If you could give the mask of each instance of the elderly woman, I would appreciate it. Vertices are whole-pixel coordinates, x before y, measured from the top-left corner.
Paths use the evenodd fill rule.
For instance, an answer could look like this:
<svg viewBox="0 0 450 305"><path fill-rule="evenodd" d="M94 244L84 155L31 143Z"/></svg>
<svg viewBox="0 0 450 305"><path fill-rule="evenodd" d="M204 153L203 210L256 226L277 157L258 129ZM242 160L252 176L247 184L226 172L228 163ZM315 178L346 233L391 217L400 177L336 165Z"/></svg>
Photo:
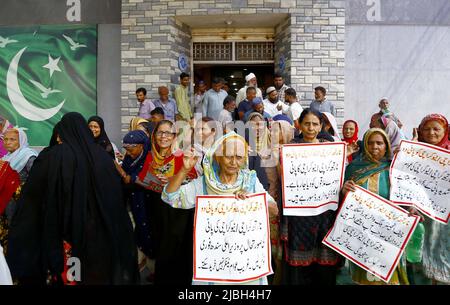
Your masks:
<svg viewBox="0 0 450 305"><path fill-rule="evenodd" d="M450 224L442 224L425 216L424 223L425 231L422 262L422 273L435 284L450 284ZM418 130L419 141L449 150L450 146L448 121L445 117L439 114L430 114L425 117L420 124Z"/></svg>
<svg viewBox="0 0 450 305"><path fill-rule="evenodd" d="M10 163L11 168L18 172L21 180L21 185L25 182L28 176L34 161L39 153L29 147L27 136L23 130L19 128L12 128L7 130L4 134L4 145L8 152L2 159L2 160Z"/></svg>
<svg viewBox="0 0 450 305"><path fill-rule="evenodd" d="M3 139L4 134L6 130L13 127L13 125L6 119L0 116L0 158L7 154L8 151L4 148Z"/></svg>
<svg viewBox="0 0 450 305"><path fill-rule="evenodd" d="M189 183L182 186L187 174L196 164L198 157L191 154L186 156L183 161L183 167L168 184L165 188L162 195L162 199L171 206L178 209L190 209L195 207L195 198L199 195L227 195L234 194L239 198L244 199L248 193L253 193L266 192L259 181L254 171L250 171L247 166L248 148L245 139L233 132L231 132L218 139L207 153L203 163L204 175ZM269 214L277 214L277 206L273 199L268 194L269 208ZM264 277L247 284L267 284L267 279Z"/></svg>
<svg viewBox="0 0 450 305"><path fill-rule="evenodd" d="M0 217L0 240L6 248L8 228L16 209L16 202L20 196L21 192L21 188L28 178L29 173L38 154L33 149L29 148L27 136L23 130L18 128L10 128L4 132L4 146L8 152L1 160L5 162L8 162L12 169L18 173L20 178L20 184L16 189L11 199L6 207L4 215Z"/></svg>
<svg viewBox="0 0 450 305"><path fill-rule="evenodd" d="M389 174L391 149L389 139L387 135L382 129L376 128L372 128L367 131L364 136L363 141L364 148L362 156L350 163L346 169L345 180L346 181L342 189L342 193L344 196L350 191L355 191L355 184L360 186L373 192L384 198L389 199L390 184L389 179ZM356 284L373 285L385 285L383 281L366 271L350 262L350 271L352 279ZM406 261L403 255L388 284L393 285L400 285L409 284L406 269Z"/></svg>

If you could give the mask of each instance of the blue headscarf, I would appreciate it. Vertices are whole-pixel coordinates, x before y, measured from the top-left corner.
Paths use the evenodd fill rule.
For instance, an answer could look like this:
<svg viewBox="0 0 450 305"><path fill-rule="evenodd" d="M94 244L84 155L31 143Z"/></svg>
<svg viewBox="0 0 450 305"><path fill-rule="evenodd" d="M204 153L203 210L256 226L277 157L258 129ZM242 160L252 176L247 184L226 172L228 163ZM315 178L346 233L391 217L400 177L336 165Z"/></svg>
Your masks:
<svg viewBox="0 0 450 305"><path fill-rule="evenodd" d="M286 121L290 124L293 125L293 123L292 119L291 119L286 115L282 114L278 114L276 115L272 118L274 122L275 121Z"/></svg>
<svg viewBox="0 0 450 305"><path fill-rule="evenodd" d="M134 130L129 132L124 136L123 141L123 145L138 144L143 144L143 150L140 156L135 159L133 159L127 154L123 160L122 167L125 171L125 172L131 176L133 181L134 181L142 168L147 155L150 149L150 141L148 137L143 130Z"/></svg>

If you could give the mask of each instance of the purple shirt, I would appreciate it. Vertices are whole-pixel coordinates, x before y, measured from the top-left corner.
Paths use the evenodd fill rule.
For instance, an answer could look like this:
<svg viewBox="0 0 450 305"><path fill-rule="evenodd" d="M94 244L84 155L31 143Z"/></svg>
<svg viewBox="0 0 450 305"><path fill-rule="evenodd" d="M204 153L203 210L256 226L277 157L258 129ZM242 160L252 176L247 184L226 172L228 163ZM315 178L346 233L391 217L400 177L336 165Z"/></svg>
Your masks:
<svg viewBox="0 0 450 305"><path fill-rule="evenodd" d="M150 112L156 108L154 104L151 100L147 99L146 99L140 104L138 116L139 117L146 119L150 119L151 115Z"/></svg>

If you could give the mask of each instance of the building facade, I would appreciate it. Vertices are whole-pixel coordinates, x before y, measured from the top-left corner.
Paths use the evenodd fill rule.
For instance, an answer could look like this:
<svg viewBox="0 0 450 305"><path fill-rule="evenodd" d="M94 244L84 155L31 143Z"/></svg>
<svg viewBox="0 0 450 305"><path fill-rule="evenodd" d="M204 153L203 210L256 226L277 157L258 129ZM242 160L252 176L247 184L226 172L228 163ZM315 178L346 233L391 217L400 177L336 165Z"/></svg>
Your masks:
<svg viewBox="0 0 450 305"><path fill-rule="evenodd" d="M138 108L134 92L139 87L147 88L149 98L156 98L158 85L167 85L172 90L178 83L178 76L181 72L179 58L186 58L186 71L196 78L198 73L209 78L214 75L213 66L220 71L231 71L235 68L242 69L240 79L244 76L245 67L256 72L260 86L265 86L271 81L268 72L279 72L284 75L287 83L296 89L304 106L308 105L313 97L313 88L318 85L326 87L338 110L338 123L342 124L344 119L351 118L360 122L360 131L368 127L370 115L378 111L378 101L383 97L390 98L392 110L402 119L407 137L425 114L435 112L450 116L450 104L446 101L450 93L450 54L447 49L450 42L450 0L433 0L433 6L422 0L278 0L189 0L185 1L167 0L39 0L3 0L0 12L0 27L12 26L85 24L97 26L97 113L104 118L108 134L115 143L119 144L131 118L137 114ZM0 60L9 61L4 55L0 47ZM7 90L0 84L0 94ZM236 81L236 86L241 86L243 82ZM11 103L7 98L0 103Z"/></svg>
<svg viewBox="0 0 450 305"><path fill-rule="evenodd" d="M180 73L179 60L181 54L185 56L189 64L188 72L193 71L194 59L193 49L196 42L202 41L211 43L268 42L273 43L273 57L264 62L271 64L274 71L284 75L286 82L298 92L303 103L307 106L313 97L315 86L322 85L328 89L328 98L334 102L338 110L338 117L343 118L344 97L345 25L345 1L313 0L212 0L182 1L151 0L123 0L121 12L122 21L121 30L121 92L122 130L126 129L131 118L136 115L135 90L141 86L147 88L149 97L156 98L157 86L176 84ZM257 57L254 61L228 61L228 64L237 64L243 67L259 62ZM227 64L214 58L211 62L218 64Z"/></svg>

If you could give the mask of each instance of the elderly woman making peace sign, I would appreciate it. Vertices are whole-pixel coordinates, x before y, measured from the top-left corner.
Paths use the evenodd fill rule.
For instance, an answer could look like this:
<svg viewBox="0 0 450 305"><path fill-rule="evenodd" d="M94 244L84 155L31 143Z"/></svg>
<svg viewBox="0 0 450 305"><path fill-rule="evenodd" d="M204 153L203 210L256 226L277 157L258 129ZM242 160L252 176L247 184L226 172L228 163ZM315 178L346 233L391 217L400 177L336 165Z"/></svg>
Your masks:
<svg viewBox="0 0 450 305"><path fill-rule="evenodd" d="M189 171L194 167L197 162L198 156L193 155L193 150L189 153L185 155L183 167L170 181L162 193L162 199L170 205L175 208L189 209L195 207L195 198L199 195L227 195L234 194L236 198L245 199L249 193L255 193L266 192L257 177L255 171L248 170L248 148L245 139L233 132L231 132L218 139L207 153L203 161L204 175L185 185L181 185ZM276 203L268 193L269 212L272 216L278 214L278 209ZM246 284L267 284L267 279L264 277Z"/></svg>

